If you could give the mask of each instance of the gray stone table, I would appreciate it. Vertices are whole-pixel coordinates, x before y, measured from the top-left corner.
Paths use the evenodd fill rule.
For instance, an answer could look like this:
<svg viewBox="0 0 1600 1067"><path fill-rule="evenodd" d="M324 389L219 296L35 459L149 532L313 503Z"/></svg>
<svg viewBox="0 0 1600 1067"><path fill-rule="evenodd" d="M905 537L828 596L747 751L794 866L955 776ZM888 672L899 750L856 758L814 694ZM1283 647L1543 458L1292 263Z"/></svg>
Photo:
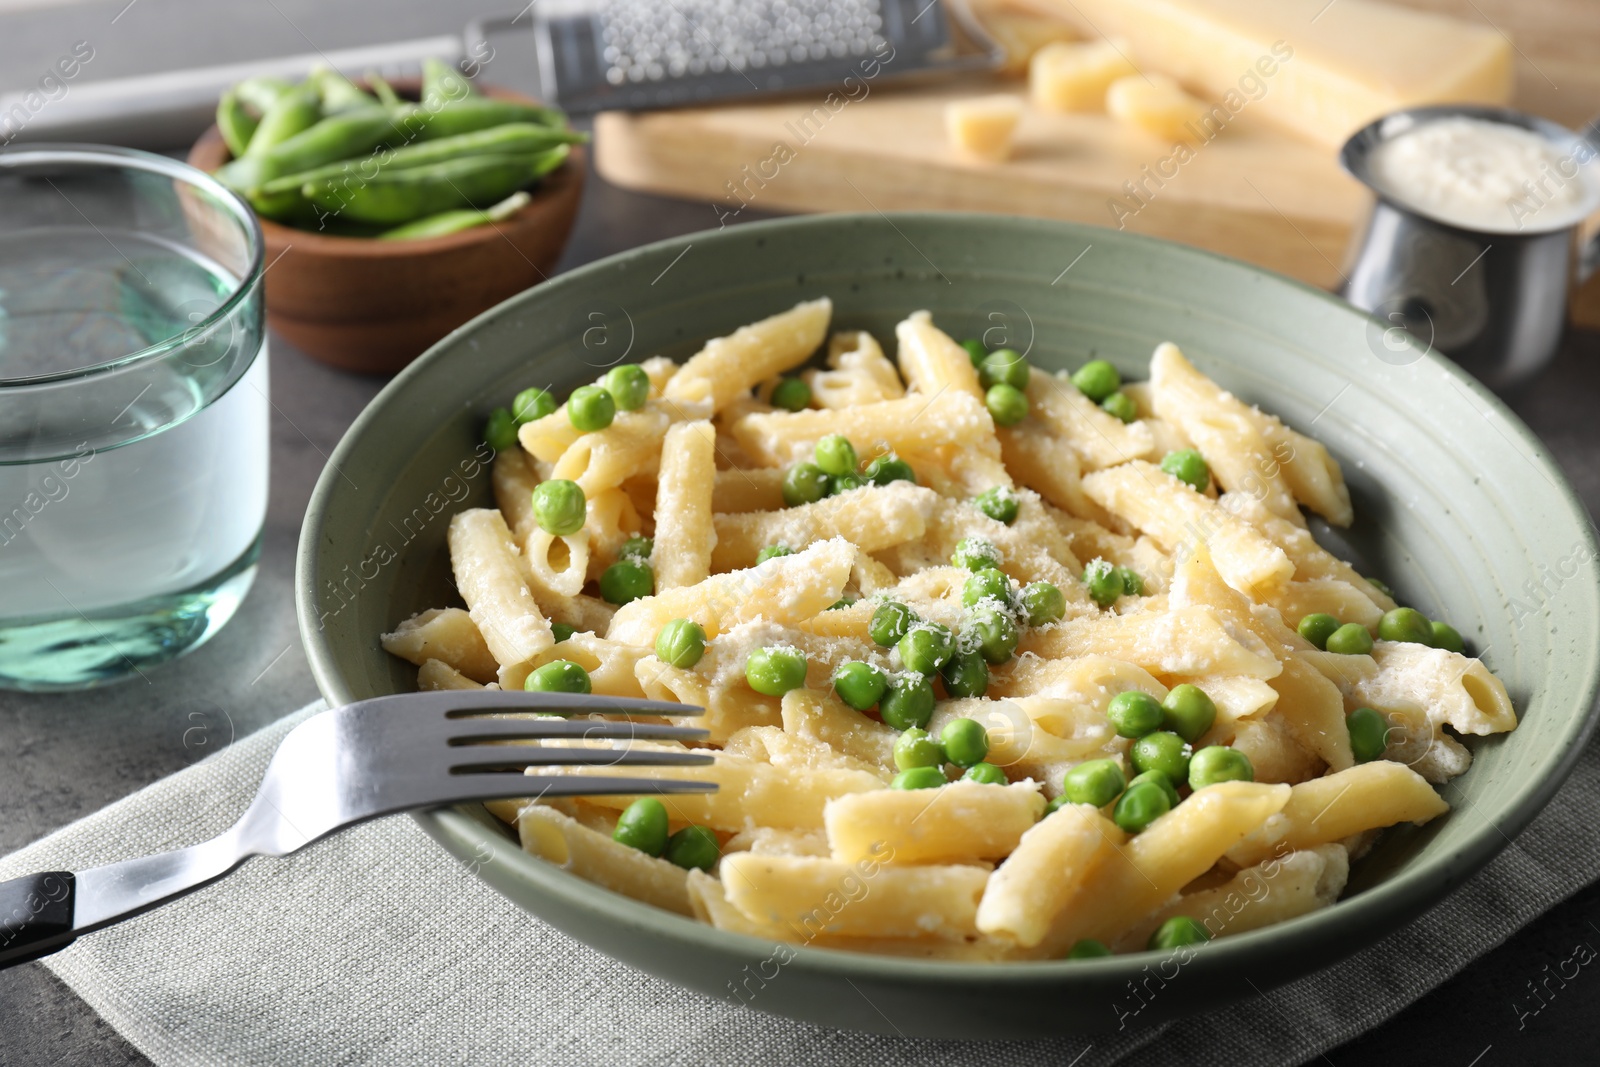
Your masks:
<svg viewBox="0 0 1600 1067"><path fill-rule="evenodd" d="M260 576L234 621L207 646L143 680L78 695L33 696L0 692L0 854L6 853L176 770L317 696L296 632L291 590L294 551L306 502L328 452L383 382L327 369L276 338L272 342L272 485ZM26 86L76 40L90 40L97 51L85 78L196 66L439 34L472 15L510 8L477 0L445 7L420 1L320 3L310 0L273 0L261 5L179 0L93 0L22 8L0 0L0 91ZM1583 1062L1600 1041L1599 977L1585 972L1572 983L1576 988L1519 1028L1515 1002L1546 965L1568 958L1579 941L1600 946L1600 888L1590 887L1376 1030L1313 1063L1438 1063L1469 1067L1473 1064ZM141 1064L148 1062L41 965L27 965L0 973L0 1065ZM1550 447L1592 510L1600 505L1600 420L1593 414L1600 391L1600 335L1571 336L1555 366L1514 405ZM629 194L592 178L563 269L649 241L710 226L715 220L711 206Z"/></svg>

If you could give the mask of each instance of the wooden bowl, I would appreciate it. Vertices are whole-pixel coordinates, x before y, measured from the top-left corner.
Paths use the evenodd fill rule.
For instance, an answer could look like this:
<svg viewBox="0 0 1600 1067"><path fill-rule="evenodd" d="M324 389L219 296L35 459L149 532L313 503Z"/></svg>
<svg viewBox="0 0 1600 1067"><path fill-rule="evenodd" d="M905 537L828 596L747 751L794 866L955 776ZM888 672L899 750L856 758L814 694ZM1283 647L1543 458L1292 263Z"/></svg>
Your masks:
<svg viewBox="0 0 1600 1067"><path fill-rule="evenodd" d="M502 222L435 238L401 242L328 235L289 227L260 217L268 268L265 277L268 324L285 339L318 360L348 370L369 373L395 373L452 330L509 297L546 279L554 269L572 228L581 197L586 163L584 147L575 144L565 165L543 179L526 207ZM188 164L211 173L233 158L214 125L190 149ZM520 94L491 87L484 91L492 97L534 103ZM417 83L396 82L397 91L415 96Z"/></svg>

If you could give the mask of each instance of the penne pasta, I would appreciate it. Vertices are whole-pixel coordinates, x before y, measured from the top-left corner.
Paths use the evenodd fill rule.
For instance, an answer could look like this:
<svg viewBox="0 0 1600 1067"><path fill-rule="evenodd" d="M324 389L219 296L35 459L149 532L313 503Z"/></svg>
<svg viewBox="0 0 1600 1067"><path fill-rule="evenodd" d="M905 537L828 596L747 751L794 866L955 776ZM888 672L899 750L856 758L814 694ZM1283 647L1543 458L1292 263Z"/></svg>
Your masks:
<svg viewBox="0 0 1600 1067"><path fill-rule="evenodd" d="M866 486L792 508L718 515L714 519L714 536L705 540L716 544L709 563L717 572L753 567L761 550L776 545L795 551L832 538L844 538L863 552L878 552L922 537L939 498L932 490L897 481L886 486Z"/></svg>
<svg viewBox="0 0 1600 1067"><path fill-rule="evenodd" d="M654 513L656 530L651 558L658 591L696 585L710 577L713 548L718 536L712 522L715 433L709 421L676 424L666 433L661 450L660 469Z"/></svg>
<svg viewBox="0 0 1600 1067"><path fill-rule="evenodd" d="M701 707L690 743L569 738L536 742L541 748L714 754L708 766L651 766L654 778L712 784L711 793L492 800L530 854L621 894L766 943L778 962L797 945L934 962L1060 959L1084 938L1139 953L1165 921L1184 915L1216 938L1260 929L1335 905L1357 860L1389 826L1427 822L1449 810L1433 786L1469 769L1473 752L1459 739L1513 730L1518 718L1505 687L1482 661L1423 644L1378 640L1367 655L1324 652L1310 614L1394 635L1393 598L1316 540L1302 507L1340 526L1353 518L1339 463L1322 445L1226 392L1167 343L1153 353L1150 381L1122 383L1124 423L1061 374L1030 368L1026 410L997 392L998 427L972 356L923 309L898 322L894 362L869 332L829 329L833 305L823 297L709 340L682 365L656 355L641 362L648 396L589 432L574 428L565 407L518 428L519 447L496 454L490 479L495 505L454 515L446 541L461 605L419 613L380 637L387 652L414 665L424 691L561 687L591 693L590 722L615 722L625 698ZM583 521L533 512L534 490L549 479L571 479L584 490ZM1210 472L1200 492L1156 464L1179 449L1198 450ZM556 763L528 773L576 780L614 775L610 765ZM1140 769L1173 755L1171 791L1130 783ZM769 978L738 977L753 997ZM1098 396L1097 367L1079 378ZM806 365L826 341L826 366Z"/></svg>
<svg viewBox="0 0 1600 1067"><path fill-rule="evenodd" d="M716 412L763 381L803 363L823 342L831 315L831 301L825 298L800 303L790 310L737 329L733 334L708 341L702 349L683 364L662 390L668 403L704 405Z"/></svg>
<svg viewBox="0 0 1600 1067"><path fill-rule="evenodd" d="M497 510L472 509L453 516L448 531L449 552L456 585L467 605L471 617L502 672L522 665L555 643L549 622L540 611L526 585L511 533Z"/></svg>
<svg viewBox="0 0 1600 1067"><path fill-rule="evenodd" d="M385 650L420 666L431 660L440 661L476 682L485 683L497 680L498 664L468 612L454 608L425 611L400 623L394 632L382 635L381 642Z"/></svg>

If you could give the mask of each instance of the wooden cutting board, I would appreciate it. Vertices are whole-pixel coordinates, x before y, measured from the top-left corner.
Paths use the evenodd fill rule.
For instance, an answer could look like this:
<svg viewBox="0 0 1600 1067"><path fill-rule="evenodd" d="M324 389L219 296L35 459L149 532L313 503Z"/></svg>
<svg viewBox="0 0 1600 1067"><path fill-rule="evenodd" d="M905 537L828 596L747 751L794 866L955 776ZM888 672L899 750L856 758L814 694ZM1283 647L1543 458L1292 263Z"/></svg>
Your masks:
<svg viewBox="0 0 1600 1067"><path fill-rule="evenodd" d="M707 226L736 221L742 208L785 211L955 210L988 211L1093 223L1173 239L1243 259L1330 289L1338 286L1348 244L1367 204L1361 186L1341 172L1331 151L1254 120L1247 106L1219 136L1180 162L1169 144L1104 116L1025 111L1012 160L997 166L962 159L946 145L942 109L948 99L995 92L1026 93L1020 81L977 76L920 88L873 87L831 110L812 97L643 114L605 113L596 120L596 164L605 179L627 188L707 201ZM1590 0L1411 0L1410 6L1492 23L1517 42L1517 106L1576 127L1600 111L1600 5ZM1576 302L1574 318L1600 328L1600 278Z"/></svg>

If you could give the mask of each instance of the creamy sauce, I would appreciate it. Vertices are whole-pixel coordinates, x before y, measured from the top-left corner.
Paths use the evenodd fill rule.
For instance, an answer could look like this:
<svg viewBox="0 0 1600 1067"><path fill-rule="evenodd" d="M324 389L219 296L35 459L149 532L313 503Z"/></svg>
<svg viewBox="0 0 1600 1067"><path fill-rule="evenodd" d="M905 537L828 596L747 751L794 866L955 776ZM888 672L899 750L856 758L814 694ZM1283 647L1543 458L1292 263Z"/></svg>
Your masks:
<svg viewBox="0 0 1600 1067"><path fill-rule="evenodd" d="M1595 150L1581 140L1565 146L1531 130L1501 122L1457 116L1430 121L1392 137L1373 151L1369 166L1373 183L1388 195L1434 220L1468 229L1500 233L1537 232L1571 224L1592 209L1600 196L1600 186L1594 175Z"/></svg>

